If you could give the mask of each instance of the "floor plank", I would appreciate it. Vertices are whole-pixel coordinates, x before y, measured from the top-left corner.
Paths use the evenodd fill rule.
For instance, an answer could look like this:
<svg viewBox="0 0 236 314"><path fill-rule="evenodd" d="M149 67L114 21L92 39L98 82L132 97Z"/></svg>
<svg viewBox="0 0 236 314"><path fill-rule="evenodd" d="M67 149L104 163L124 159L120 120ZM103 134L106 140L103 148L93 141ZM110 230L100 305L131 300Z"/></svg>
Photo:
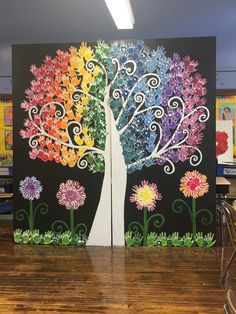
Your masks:
<svg viewBox="0 0 236 314"><path fill-rule="evenodd" d="M98 313L131 314L135 313L180 314L213 314L223 313L223 305L225 301L225 291L226 287L236 288L232 270L227 278L226 286L222 287L219 283L221 270L230 255L232 249L228 248L223 251L218 247L209 249L195 248L165 248L89 247L85 248L54 246L17 245L12 242L11 235L11 227L0 226L0 313Z"/></svg>

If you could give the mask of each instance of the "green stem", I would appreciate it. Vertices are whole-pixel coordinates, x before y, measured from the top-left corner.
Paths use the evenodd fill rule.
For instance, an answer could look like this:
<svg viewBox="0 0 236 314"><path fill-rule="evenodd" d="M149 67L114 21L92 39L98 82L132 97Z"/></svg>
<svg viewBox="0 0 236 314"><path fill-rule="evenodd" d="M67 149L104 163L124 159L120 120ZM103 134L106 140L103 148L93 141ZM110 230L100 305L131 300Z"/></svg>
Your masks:
<svg viewBox="0 0 236 314"><path fill-rule="evenodd" d="M74 223L74 210L72 207L70 210L70 228L72 239L74 239L75 232Z"/></svg>
<svg viewBox="0 0 236 314"><path fill-rule="evenodd" d="M196 233L196 198L192 198L192 228L193 238L195 237Z"/></svg>
<svg viewBox="0 0 236 314"><path fill-rule="evenodd" d="M144 212L143 227L143 245L146 246L147 246L147 236L148 230L147 215L147 208L144 208Z"/></svg>
<svg viewBox="0 0 236 314"><path fill-rule="evenodd" d="M31 199L29 202L29 225L30 231L33 231L34 229L34 219L33 206L33 202Z"/></svg>

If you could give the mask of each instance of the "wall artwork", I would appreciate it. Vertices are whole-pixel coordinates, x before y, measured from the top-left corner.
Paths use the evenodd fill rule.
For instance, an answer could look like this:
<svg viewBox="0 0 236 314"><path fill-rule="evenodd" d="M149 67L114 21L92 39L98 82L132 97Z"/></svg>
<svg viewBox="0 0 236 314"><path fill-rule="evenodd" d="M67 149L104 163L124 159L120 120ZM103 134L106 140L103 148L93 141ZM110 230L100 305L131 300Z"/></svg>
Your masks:
<svg viewBox="0 0 236 314"><path fill-rule="evenodd" d="M13 126L12 117L12 100L8 99L0 99L0 166L12 166L13 162L13 137L12 124Z"/></svg>
<svg viewBox="0 0 236 314"><path fill-rule="evenodd" d="M224 124L224 126L229 125L227 126L231 125L232 129L230 133L233 135L233 155L236 156L236 141L235 143L236 133L235 125L236 117L235 119L236 113L236 109L235 111L236 105L236 95L226 95L224 96L217 96L216 99L216 116L217 124L219 123L220 127L222 128ZM220 121L226 121L228 122L228 124L225 122L222 126L219 122ZM224 160L222 158L218 162L223 162ZM230 136L230 142L231 140L231 135ZM232 161L233 160L229 161L232 162Z"/></svg>
<svg viewBox="0 0 236 314"><path fill-rule="evenodd" d="M217 120L216 123L216 156L218 160L219 163L232 163L233 161L233 122L232 120L226 121L221 120Z"/></svg>
<svg viewBox="0 0 236 314"><path fill-rule="evenodd" d="M214 101L215 95L215 38L184 38L186 39L139 40L70 44L13 45L14 136L15 144L14 163L15 167L14 238L16 243L80 245L177 246L210 246L214 245L215 219L215 163L210 162L215 159L215 111Z"/></svg>

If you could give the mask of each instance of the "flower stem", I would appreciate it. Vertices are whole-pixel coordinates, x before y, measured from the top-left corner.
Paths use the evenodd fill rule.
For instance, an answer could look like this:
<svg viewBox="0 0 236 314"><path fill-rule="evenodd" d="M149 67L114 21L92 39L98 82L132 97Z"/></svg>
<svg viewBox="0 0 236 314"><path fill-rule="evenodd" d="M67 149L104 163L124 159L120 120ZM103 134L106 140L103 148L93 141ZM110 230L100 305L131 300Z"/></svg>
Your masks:
<svg viewBox="0 0 236 314"><path fill-rule="evenodd" d="M146 246L147 246L147 237L148 229L147 214L147 208L144 208L144 212L143 227L143 245Z"/></svg>
<svg viewBox="0 0 236 314"><path fill-rule="evenodd" d="M192 198L192 229L193 237L195 237L196 233L196 198Z"/></svg>
<svg viewBox="0 0 236 314"><path fill-rule="evenodd" d="M34 222L33 207L33 202L31 199L29 202L29 227L30 231L33 231L34 227Z"/></svg>
<svg viewBox="0 0 236 314"><path fill-rule="evenodd" d="M70 210L70 228L72 239L74 240L75 231L74 224L74 210L72 207Z"/></svg>

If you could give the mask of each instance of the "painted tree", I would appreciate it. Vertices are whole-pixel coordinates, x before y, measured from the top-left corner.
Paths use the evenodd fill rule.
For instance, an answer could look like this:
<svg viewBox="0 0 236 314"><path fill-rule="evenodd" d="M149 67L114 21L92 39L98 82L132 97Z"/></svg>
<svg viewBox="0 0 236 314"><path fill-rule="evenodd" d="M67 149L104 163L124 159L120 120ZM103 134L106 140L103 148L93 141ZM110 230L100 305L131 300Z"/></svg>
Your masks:
<svg viewBox="0 0 236 314"><path fill-rule="evenodd" d="M85 43L81 44L79 48L71 47L68 52L57 51L57 55L53 58L46 56L43 64L39 67L32 65L31 70L35 78L31 83L31 87L26 92L26 100L21 104L22 108L28 112L28 118L24 121L25 129L21 131L21 137L29 139L30 153L30 158L39 158L45 161L52 161L70 167L87 168L93 172L105 172L103 184L109 179L108 175L106 158L110 158L109 146L105 138L112 123L120 141L123 157L121 168L125 165L128 174L143 168L155 165L162 166L166 174L172 174L175 170L175 164L188 160L193 167L199 165L202 159L202 155L199 145L202 141L205 123L209 117L209 112L205 105L206 81L197 71L198 62L193 60L188 56L182 58L176 53L171 57L167 57L163 46L151 51L140 40L135 43L128 43L116 42L109 45L103 42L98 42L93 49ZM104 227L102 223L103 209L99 204L89 237L95 237ZM120 239L124 237L124 229L120 228ZM106 190L102 189L101 200ZM126 183L124 183L124 196Z"/></svg>

